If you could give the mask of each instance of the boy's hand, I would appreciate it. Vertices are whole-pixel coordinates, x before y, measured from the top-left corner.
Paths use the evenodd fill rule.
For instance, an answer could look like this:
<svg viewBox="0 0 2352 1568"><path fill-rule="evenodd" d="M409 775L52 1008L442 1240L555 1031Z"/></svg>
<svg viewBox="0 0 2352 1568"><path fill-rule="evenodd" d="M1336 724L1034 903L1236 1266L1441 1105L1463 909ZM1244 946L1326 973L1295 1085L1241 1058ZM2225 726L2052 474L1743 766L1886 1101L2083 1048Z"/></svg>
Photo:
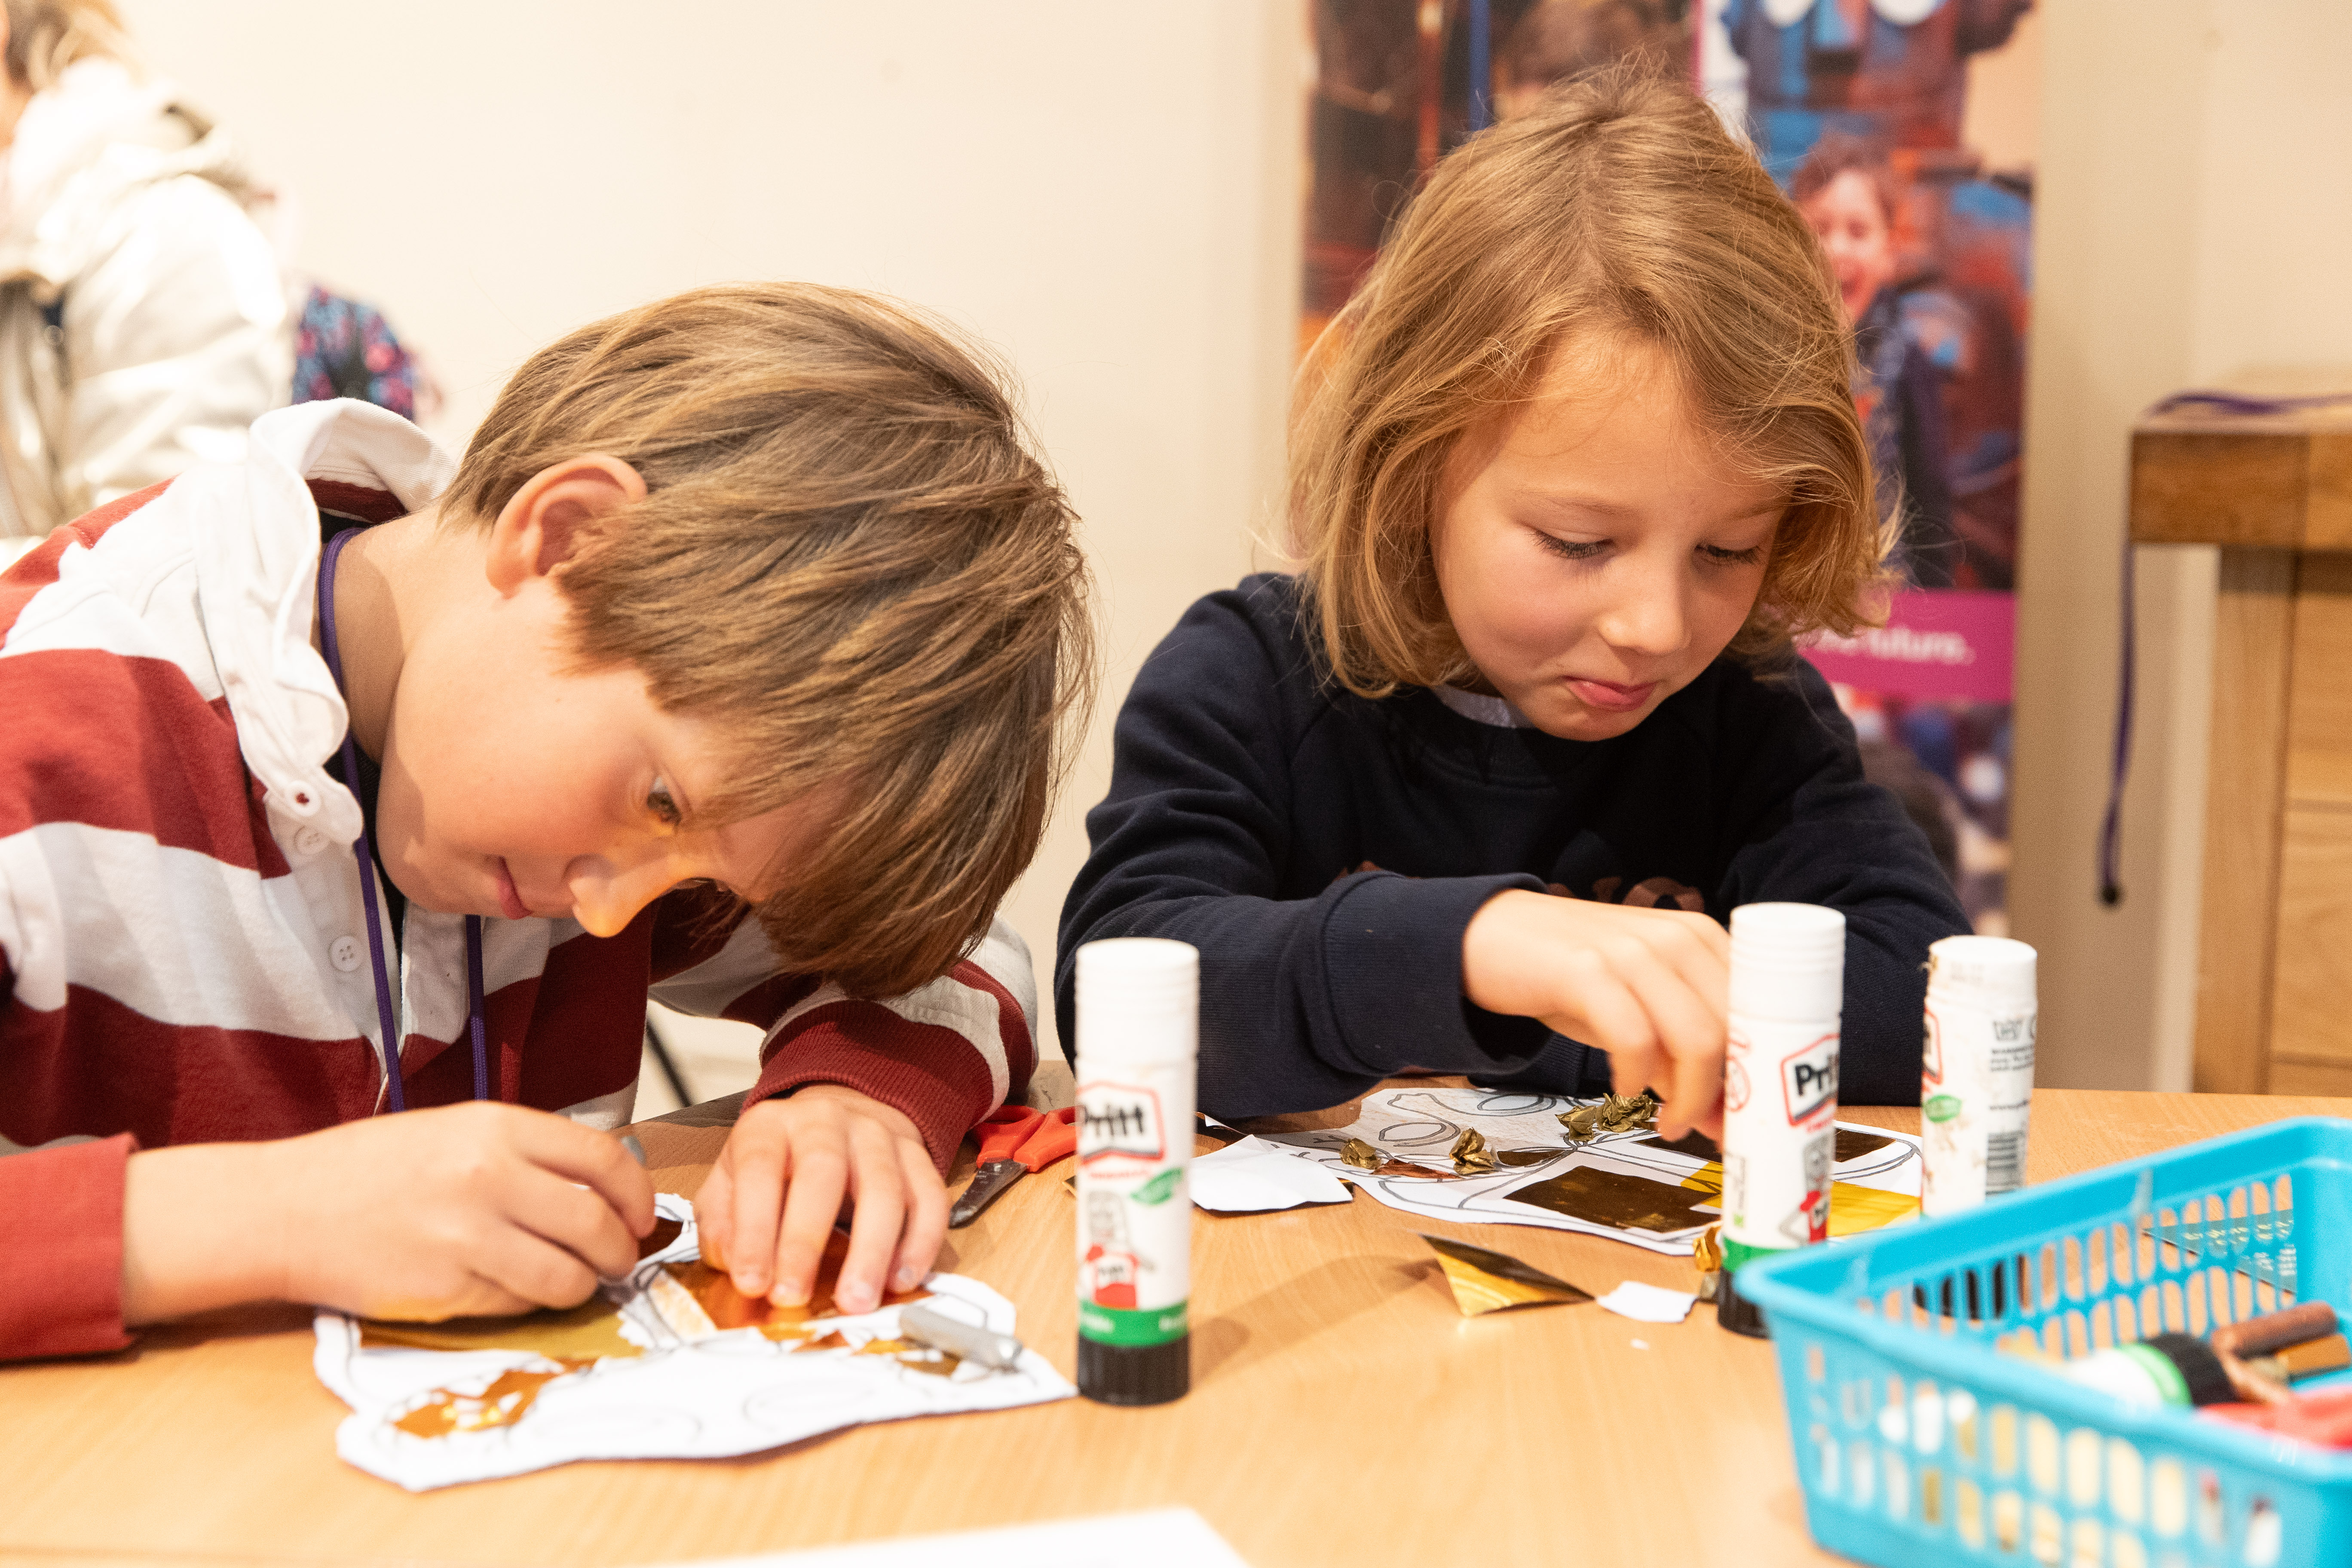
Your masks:
<svg viewBox="0 0 2352 1568"><path fill-rule="evenodd" d="M909 1290L927 1276L945 1237L948 1205L943 1184L918 1130L906 1114L845 1086L814 1083L784 1099L768 1100L745 1110L695 1201L703 1259L729 1270L739 1290L789 1307L808 1302L826 1240L845 1206L853 1206L849 1247L832 1296L844 1313L868 1312L879 1305L884 1290Z"/></svg>
<svg viewBox="0 0 2352 1568"><path fill-rule="evenodd" d="M655 1216L650 1179L614 1138L550 1113L499 1104L468 1104L378 1117L277 1142L182 1146L133 1155L125 1184L124 1311L127 1322L155 1321L236 1301L272 1299L314 1303L369 1316L426 1320L577 1304L593 1290L598 1276L625 1276Z"/></svg>
<svg viewBox="0 0 2352 1568"><path fill-rule="evenodd" d="M1728 933L1706 914L1626 907L1511 889L1486 902L1465 930L1463 952L1464 994L1488 1011L1538 1018L1559 1033L1609 1051L1614 1089L1626 1095L1650 1086L1664 1096L1657 1131L1671 1141L1694 1128L1719 1137L1727 1006Z"/></svg>

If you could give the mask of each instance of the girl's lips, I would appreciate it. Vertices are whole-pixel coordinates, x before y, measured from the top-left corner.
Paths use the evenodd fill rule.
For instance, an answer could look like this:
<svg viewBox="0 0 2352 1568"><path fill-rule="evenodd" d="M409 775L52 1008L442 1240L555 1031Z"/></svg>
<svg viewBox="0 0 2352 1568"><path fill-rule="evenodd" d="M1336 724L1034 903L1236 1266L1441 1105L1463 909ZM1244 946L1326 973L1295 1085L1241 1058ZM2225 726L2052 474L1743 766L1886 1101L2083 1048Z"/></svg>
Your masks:
<svg viewBox="0 0 2352 1568"><path fill-rule="evenodd" d="M1648 702L1656 687L1656 682L1630 686L1570 677L1567 682L1570 689L1589 707L1610 712L1635 711Z"/></svg>
<svg viewBox="0 0 2352 1568"><path fill-rule="evenodd" d="M502 912L508 919L520 920L530 918L531 911L520 898L504 858L495 860L497 871L497 889Z"/></svg>

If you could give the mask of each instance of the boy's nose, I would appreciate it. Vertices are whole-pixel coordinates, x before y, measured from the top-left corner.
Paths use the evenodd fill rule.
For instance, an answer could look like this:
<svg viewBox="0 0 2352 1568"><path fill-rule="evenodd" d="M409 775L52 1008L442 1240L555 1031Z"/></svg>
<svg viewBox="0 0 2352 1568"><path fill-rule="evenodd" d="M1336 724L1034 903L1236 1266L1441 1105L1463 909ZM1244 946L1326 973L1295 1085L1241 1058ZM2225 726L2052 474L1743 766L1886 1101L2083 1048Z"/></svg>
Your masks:
<svg viewBox="0 0 2352 1568"><path fill-rule="evenodd" d="M1686 638L1681 584L1670 571L1638 571L1627 574L1619 595L1597 620L1597 629L1610 646L1638 656L1663 657L1680 651Z"/></svg>
<svg viewBox="0 0 2352 1568"><path fill-rule="evenodd" d="M666 847L647 846L640 849L622 849L576 858L566 866L565 881L572 898L572 917L594 936L610 937L623 931L642 909L686 879L676 868Z"/></svg>

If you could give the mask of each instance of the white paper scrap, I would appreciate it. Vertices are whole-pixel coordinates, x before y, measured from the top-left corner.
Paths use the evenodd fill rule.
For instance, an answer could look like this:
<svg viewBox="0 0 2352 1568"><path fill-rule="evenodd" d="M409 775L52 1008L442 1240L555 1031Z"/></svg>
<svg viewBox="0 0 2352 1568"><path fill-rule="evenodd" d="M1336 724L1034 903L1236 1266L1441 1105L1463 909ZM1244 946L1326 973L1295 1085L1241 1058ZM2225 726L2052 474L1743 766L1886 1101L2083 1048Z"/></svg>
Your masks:
<svg viewBox="0 0 2352 1568"><path fill-rule="evenodd" d="M898 1306L811 1322L796 1336L772 1340L757 1326L717 1331L696 1298L663 1267L699 1258L691 1205L671 1194L657 1194L656 1213L683 1226L674 1242L602 1290L616 1310L618 1336L639 1352L567 1361L520 1348L436 1350L365 1344L361 1322L331 1310L316 1314L314 1368L321 1382L353 1410L336 1430L337 1453L348 1463L415 1491L528 1472L578 1459L738 1457L861 1423L1023 1405L1069 1397L1076 1391L1032 1349L1012 1368L996 1372L898 1343ZM927 1306L1002 1333L1016 1332L1013 1305L984 1284L950 1273L927 1279Z"/></svg>
<svg viewBox="0 0 2352 1568"><path fill-rule="evenodd" d="M1709 1197L1722 1179L1719 1163L1664 1144L1652 1129L1637 1128L1570 1145L1559 1114L1591 1101L1531 1092L1449 1088L1378 1090L1363 1099L1356 1121L1347 1127L1265 1135L1260 1140L1292 1151L1361 1188L1381 1204L1418 1217L1469 1223L1516 1224L1601 1237L1665 1255L1689 1256L1703 1224L1664 1234L1602 1224L1517 1198L1515 1194L1586 1166L1641 1175L1671 1186L1702 1186ZM1917 1137L1839 1123L1841 1131L1862 1134L1863 1152L1832 1166L1837 1187L1875 1189L1916 1208L1922 1163ZM1496 1170L1478 1173L1460 1173L1450 1158L1451 1144L1465 1130L1477 1130L1499 1158ZM1384 1173L1347 1166L1341 1151L1350 1139L1360 1139L1393 1163ZM1694 1201L1688 1208L1702 1218L1717 1212L1715 1203Z"/></svg>
<svg viewBox="0 0 2352 1568"><path fill-rule="evenodd" d="M1244 1560L1192 1509L1175 1508L947 1534L935 1534L794 1552L697 1561L689 1568L934 1568L950 1562L957 1568L1248 1568Z"/></svg>
<svg viewBox="0 0 2352 1568"><path fill-rule="evenodd" d="M1596 1299L1599 1305L1614 1313L1639 1321L1656 1323L1676 1323L1684 1321L1696 1300L1696 1293L1683 1292L1630 1280L1622 1282L1615 1289Z"/></svg>
<svg viewBox="0 0 2352 1568"><path fill-rule="evenodd" d="M1187 1170L1192 1201L1202 1209L1228 1214L1281 1210L1307 1205L1346 1204L1353 1199L1349 1187L1318 1163L1253 1136L1245 1136L1218 1152L1193 1158Z"/></svg>

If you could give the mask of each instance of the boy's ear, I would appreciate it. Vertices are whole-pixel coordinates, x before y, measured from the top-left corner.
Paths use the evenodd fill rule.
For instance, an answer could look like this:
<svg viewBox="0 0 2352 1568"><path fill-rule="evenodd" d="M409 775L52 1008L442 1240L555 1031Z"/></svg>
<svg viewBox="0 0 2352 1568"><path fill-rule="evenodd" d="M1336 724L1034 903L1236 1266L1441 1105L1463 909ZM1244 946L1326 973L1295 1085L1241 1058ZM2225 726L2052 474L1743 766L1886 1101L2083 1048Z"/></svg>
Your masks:
<svg viewBox="0 0 2352 1568"><path fill-rule="evenodd" d="M534 578L549 576L584 548L600 519L612 511L643 499L647 489L641 476L625 460L604 454L588 454L552 465L527 480L500 511L491 527L485 565L491 585L502 594L514 591Z"/></svg>

